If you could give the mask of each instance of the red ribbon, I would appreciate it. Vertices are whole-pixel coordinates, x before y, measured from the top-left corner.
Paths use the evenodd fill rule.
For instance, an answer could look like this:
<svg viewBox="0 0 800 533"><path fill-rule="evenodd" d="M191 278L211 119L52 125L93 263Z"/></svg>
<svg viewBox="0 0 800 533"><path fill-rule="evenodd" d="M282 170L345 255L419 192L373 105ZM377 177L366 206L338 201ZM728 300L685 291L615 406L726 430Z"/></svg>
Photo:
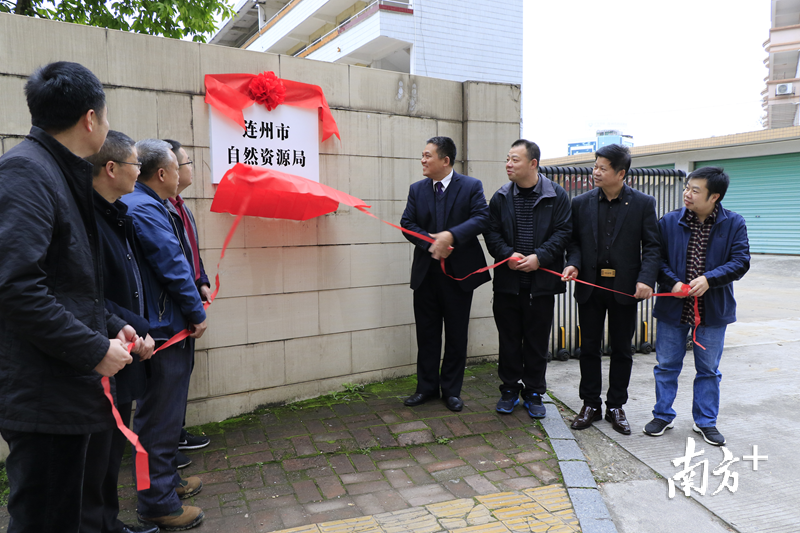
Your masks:
<svg viewBox="0 0 800 533"><path fill-rule="evenodd" d="M136 476L137 490L146 490L150 488L150 483L148 455L139 441L138 436L123 423L121 416L116 407L111 393L109 377L103 376L101 381L105 395L111 405L112 413L116 423L117 427L123 434L133 445L136 451ZM131 343L126 347L129 354L135 343Z"/></svg>
<svg viewBox="0 0 800 533"><path fill-rule="evenodd" d="M436 242L431 237L412 231L379 218L364 208L365 207L356 206L360 211L378 220L403 232L416 237L426 242L432 243ZM493 269L511 260L515 261L518 259L512 256L501 261L477 270L461 278L457 278L447 273L445 267L445 259L441 257L440 262L442 272L449 277L457 281L462 281L473 275ZM693 341L696 345L705 350L705 349L696 339L696 331L700 324L700 317L698 305L698 297L694 296L694 316ZM654 293L651 297L676 297L680 295L688 296L691 287L687 284L682 284L680 293ZM577 279L573 279L572 281L633 298L635 298L635 296ZM541 267L538 270L553 274L561 278L563 274Z"/></svg>

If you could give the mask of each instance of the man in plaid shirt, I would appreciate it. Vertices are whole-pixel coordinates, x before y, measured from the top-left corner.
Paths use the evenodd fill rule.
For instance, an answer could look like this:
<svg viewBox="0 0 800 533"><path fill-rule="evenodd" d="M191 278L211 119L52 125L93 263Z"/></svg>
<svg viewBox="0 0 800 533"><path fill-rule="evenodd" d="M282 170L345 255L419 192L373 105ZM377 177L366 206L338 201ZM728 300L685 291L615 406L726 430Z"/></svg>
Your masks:
<svg viewBox="0 0 800 533"><path fill-rule="evenodd" d="M657 298L653 314L658 320L656 343L657 364L654 369L656 389L656 403L653 410L654 419L644 427L644 433L651 436L659 436L672 427L676 413L672 406L677 394L678 381L686 351L685 344L688 333L695 327L696 341L693 348L696 372L693 395L693 430L701 434L707 443L721 447L726 441L716 427L719 404L721 375L719 365L723 350L726 326L736 320L732 282L742 278L749 268L749 247L744 217L722 207L721 202L729 185L729 178L720 167L702 167L689 175L684 193L684 208L666 214L658 223L661 239L662 264L659 276L660 292L680 292L683 284L691 286L687 296ZM698 299L699 325L695 325L694 296Z"/></svg>

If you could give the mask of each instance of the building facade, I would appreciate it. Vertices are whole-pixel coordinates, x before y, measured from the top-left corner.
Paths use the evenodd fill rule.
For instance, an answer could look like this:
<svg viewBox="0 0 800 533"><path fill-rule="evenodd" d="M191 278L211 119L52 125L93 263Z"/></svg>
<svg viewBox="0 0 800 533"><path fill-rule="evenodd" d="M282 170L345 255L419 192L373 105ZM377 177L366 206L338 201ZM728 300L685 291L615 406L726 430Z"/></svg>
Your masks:
<svg viewBox="0 0 800 533"><path fill-rule="evenodd" d="M236 15L225 22L210 43L250 50L282 54L322 61L369 67L462 82L467 80L522 84L522 0L376 0L372 1L336 0L240 0L235 7ZM413 92L413 86L402 89Z"/></svg>
<svg viewBox="0 0 800 533"><path fill-rule="evenodd" d="M795 126L699 139L643 146L632 148L632 167L639 168L682 170L687 173L704 166L718 166L724 168L731 178L730 187L723 201L724 206L742 215L746 219L751 253L800 255L800 181L800 126ZM571 156L543 160L542 165L574 167L591 166L594 162L594 154L579 154Z"/></svg>
<svg viewBox="0 0 800 533"><path fill-rule="evenodd" d="M762 106L765 111L763 126L770 129L800 125L800 115L798 111L800 104L800 65L798 61L800 54L800 0L771 0L771 26L769 39L764 43L764 49L769 54L765 62L769 70L765 88L762 92L763 99Z"/></svg>

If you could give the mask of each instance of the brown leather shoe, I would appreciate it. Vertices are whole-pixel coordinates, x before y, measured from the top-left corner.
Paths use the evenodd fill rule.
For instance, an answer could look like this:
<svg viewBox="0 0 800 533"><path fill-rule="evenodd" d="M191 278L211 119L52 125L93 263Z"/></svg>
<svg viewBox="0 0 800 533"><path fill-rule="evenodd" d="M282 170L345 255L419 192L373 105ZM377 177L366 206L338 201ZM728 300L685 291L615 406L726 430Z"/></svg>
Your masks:
<svg viewBox="0 0 800 533"><path fill-rule="evenodd" d="M204 515L203 511L199 507L189 506L182 506L179 510L168 515L160 517L139 517L140 522L148 522L156 524L161 529L165 531L180 531L189 529L198 525L203 521Z"/></svg>
<svg viewBox="0 0 800 533"><path fill-rule="evenodd" d="M607 408L605 416L605 419L612 424L613 429L625 435L631 435L631 430L623 409L621 408Z"/></svg>
<svg viewBox="0 0 800 533"><path fill-rule="evenodd" d="M175 489L177 494L180 499L186 499L194 496L202 490L203 484L201 480L197 477L193 476L181 480L179 484Z"/></svg>
<svg viewBox="0 0 800 533"><path fill-rule="evenodd" d="M594 408L585 404L573 421L570 427L576 430L582 430L591 427L593 422L602 420L602 412L601 408Z"/></svg>

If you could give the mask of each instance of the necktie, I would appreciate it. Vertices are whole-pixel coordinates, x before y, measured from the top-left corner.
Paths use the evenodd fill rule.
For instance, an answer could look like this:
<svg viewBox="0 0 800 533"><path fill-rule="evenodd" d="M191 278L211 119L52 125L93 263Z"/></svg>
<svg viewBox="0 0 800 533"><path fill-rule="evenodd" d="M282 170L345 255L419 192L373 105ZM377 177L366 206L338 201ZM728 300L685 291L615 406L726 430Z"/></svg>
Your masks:
<svg viewBox="0 0 800 533"><path fill-rule="evenodd" d="M444 191L444 188L441 182L437 182L435 185L435 188L438 195L442 195Z"/></svg>

